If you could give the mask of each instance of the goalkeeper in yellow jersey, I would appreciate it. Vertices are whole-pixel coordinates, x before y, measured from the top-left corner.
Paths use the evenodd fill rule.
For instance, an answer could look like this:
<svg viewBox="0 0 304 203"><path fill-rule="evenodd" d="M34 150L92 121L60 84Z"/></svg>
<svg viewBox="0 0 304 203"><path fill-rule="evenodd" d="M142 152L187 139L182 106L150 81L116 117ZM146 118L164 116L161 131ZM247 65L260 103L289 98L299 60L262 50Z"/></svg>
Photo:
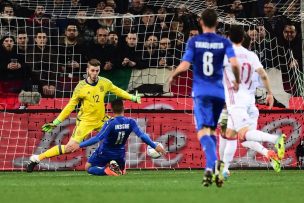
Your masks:
<svg viewBox="0 0 304 203"><path fill-rule="evenodd" d="M104 123L108 119L105 113L104 98L107 92L113 93L119 97L139 103L141 102L140 96L130 94L114 85L111 81L105 78L98 76L100 72L100 62L95 59L91 59L87 65L87 78L79 82L75 88L71 99L55 120L51 123L43 124L42 130L49 133L57 126L66 119L79 103L82 103L76 119L76 126L70 139L66 145L57 145L38 155L32 155L27 166L27 172L32 172L37 164L43 159L65 154L71 153L79 149L79 143L83 141L92 131L100 131Z"/></svg>

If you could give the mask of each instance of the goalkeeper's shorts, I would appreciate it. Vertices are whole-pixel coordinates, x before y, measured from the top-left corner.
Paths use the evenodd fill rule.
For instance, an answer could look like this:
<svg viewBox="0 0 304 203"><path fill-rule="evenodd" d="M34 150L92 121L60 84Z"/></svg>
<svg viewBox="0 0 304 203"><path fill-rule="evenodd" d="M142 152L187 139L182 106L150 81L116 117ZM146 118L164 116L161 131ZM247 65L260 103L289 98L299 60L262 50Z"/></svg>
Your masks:
<svg viewBox="0 0 304 203"><path fill-rule="evenodd" d="M102 128L104 124L104 123L110 118L106 115L103 119L95 123L90 123L82 121L77 119L76 121L76 125L73 131L73 133L71 139L77 142L78 143L82 142L85 138L86 139L89 134L93 131L97 131L99 132Z"/></svg>

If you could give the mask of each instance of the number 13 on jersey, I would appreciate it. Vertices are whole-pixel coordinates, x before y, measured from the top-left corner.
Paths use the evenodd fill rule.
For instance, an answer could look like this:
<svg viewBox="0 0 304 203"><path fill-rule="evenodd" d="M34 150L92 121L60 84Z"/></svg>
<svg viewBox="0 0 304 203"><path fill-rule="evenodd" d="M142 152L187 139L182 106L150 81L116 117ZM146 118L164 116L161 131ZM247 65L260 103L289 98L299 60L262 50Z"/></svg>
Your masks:
<svg viewBox="0 0 304 203"><path fill-rule="evenodd" d="M213 63L213 53L211 52L204 52L202 61L203 63L203 71L204 75L209 76L213 75L214 70Z"/></svg>

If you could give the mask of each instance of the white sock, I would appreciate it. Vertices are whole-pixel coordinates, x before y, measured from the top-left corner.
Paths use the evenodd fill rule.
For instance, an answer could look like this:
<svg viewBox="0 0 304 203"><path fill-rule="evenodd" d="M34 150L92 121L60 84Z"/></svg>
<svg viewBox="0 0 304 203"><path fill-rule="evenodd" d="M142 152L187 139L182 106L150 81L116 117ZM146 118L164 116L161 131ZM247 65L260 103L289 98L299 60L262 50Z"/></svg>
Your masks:
<svg viewBox="0 0 304 203"><path fill-rule="evenodd" d="M226 146L227 139L223 138L220 134L219 139L219 154L220 160L223 160L224 154L224 153Z"/></svg>
<svg viewBox="0 0 304 203"><path fill-rule="evenodd" d="M267 157L268 149L266 149L263 145L258 142L254 141L245 141L241 143L243 147L245 147L253 150Z"/></svg>
<svg viewBox="0 0 304 203"><path fill-rule="evenodd" d="M275 144L278 138L278 136L276 135L274 135L257 130L250 130L246 133L245 137L247 141L251 141L264 142L269 142Z"/></svg>
<svg viewBox="0 0 304 203"><path fill-rule="evenodd" d="M226 147L224 153L223 159L224 165L224 171L228 171L229 169L229 167L232 161L237 148L237 140L226 140Z"/></svg>

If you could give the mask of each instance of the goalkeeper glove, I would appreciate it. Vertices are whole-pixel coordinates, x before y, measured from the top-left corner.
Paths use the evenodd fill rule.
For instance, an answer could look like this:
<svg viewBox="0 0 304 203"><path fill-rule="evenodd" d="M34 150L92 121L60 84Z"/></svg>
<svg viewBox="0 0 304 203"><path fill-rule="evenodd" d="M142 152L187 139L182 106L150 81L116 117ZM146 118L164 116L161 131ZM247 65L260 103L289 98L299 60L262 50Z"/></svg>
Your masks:
<svg viewBox="0 0 304 203"><path fill-rule="evenodd" d="M134 102L139 103L137 104L141 104L141 98L138 93L137 90L134 96L133 94L131 100Z"/></svg>
<svg viewBox="0 0 304 203"><path fill-rule="evenodd" d="M58 125L62 122L57 119L56 119L51 123L47 123L42 126L42 131L49 133L52 132L53 129L58 126Z"/></svg>

